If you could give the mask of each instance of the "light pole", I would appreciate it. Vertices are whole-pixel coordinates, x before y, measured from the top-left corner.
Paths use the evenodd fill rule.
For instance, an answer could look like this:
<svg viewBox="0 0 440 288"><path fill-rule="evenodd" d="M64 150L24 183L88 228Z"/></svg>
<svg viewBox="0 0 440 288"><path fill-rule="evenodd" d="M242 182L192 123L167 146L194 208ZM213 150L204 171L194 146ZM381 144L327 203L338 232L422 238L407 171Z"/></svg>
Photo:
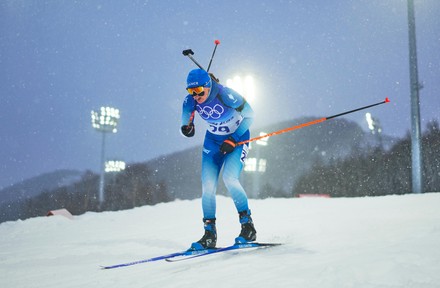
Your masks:
<svg viewBox="0 0 440 288"><path fill-rule="evenodd" d="M91 111L91 115L92 127L98 131L102 133L101 154L101 160L100 164L101 168L100 174L99 193L99 207L102 208L102 205L105 199L104 195L105 179L105 139L107 133L116 133L117 129L116 128L120 117L119 110L115 108L109 107L101 107L99 111Z"/></svg>
<svg viewBox="0 0 440 288"><path fill-rule="evenodd" d="M412 193L422 193L422 172L421 146L420 109L419 92L420 86L418 80L417 54L416 43L415 17L413 0L407 0L408 8L408 23L409 45L410 82L411 98L411 146L412 168Z"/></svg>

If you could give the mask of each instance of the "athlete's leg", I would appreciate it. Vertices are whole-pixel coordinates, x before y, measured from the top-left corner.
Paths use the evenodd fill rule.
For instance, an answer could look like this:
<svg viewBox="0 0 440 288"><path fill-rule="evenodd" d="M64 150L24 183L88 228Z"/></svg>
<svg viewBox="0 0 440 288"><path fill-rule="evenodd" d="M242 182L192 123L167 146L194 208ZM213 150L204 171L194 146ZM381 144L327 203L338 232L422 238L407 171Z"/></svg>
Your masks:
<svg viewBox="0 0 440 288"><path fill-rule="evenodd" d="M219 154L219 145L214 142L215 141L209 139L205 139L204 144L202 158L202 193L202 207L203 211L204 219L212 219L216 218L216 192L220 170L222 165L222 160Z"/></svg>
<svg viewBox="0 0 440 288"><path fill-rule="evenodd" d="M236 148L235 148L233 152L226 157L224 165L223 174L223 181L233 200L237 210L237 212L248 211L248 199L244 189L241 184L239 180L240 174L244 166L244 160L246 157L248 150L248 145L242 145Z"/></svg>

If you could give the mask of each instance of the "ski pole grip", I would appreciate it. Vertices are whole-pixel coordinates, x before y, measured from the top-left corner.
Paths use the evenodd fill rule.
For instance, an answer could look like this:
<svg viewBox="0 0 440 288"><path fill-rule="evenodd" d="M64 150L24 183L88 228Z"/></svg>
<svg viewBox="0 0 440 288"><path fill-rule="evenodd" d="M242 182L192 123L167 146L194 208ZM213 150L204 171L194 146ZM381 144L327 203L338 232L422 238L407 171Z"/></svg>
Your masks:
<svg viewBox="0 0 440 288"><path fill-rule="evenodd" d="M182 53L184 56L193 55L194 55L194 51L193 53L192 49L185 49L187 50L183 50Z"/></svg>

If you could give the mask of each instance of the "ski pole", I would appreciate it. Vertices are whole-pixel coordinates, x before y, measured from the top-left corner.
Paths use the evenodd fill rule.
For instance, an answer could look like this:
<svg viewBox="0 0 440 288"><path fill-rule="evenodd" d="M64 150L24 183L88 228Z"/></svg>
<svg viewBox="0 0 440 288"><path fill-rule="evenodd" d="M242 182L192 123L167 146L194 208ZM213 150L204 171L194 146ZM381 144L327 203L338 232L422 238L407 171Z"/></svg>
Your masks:
<svg viewBox="0 0 440 288"><path fill-rule="evenodd" d="M205 72L209 72L210 67L217 48L217 47L220 43L220 41L218 40L216 40L214 41L215 45L207 70L206 70L191 56L194 55L194 52L190 49L183 50L182 53L183 55L188 57L201 69L207 71ZM191 114L188 125L189 125L193 122L195 114L195 112L194 110ZM211 73L210 76L215 78L214 80L218 81Z"/></svg>
<svg viewBox="0 0 440 288"><path fill-rule="evenodd" d="M214 41L215 45L210 61L207 69L207 71L208 73L211 66L212 61L216 51L217 47L220 43L220 41L218 40L216 40Z"/></svg>
<svg viewBox="0 0 440 288"><path fill-rule="evenodd" d="M185 49L187 50L183 50L182 53L183 55L188 57L201 69L206 71L194 58L192 55L194 55L194 52L190 49Z"/></svg>
<svg viewBox="0 0 440 288"><path fill-rule="evenodd" d="M212 63L213 58L215 54L217 47L220 43L220 41L218 40L216 40L214 41L215 45L210 61L208 67L208 69L206 70L198 63L192 55L194 55L194 52L190 49L183 50L182 53L183 55L188 57L201 69L207 71L205 72L209 72L210 67Z"/></svg>
<svg viewBox="0 0 440 288"><path fill-rule="evenodd" d="M282 134L290 131L300 129L309 126L324 122L324 121L328 120L348 114L372 107L390 102L389 98L387 97L386 96L385 100L380 102L362 107L348 111L337 114L331 116L325 117L308 122L297 125L287 128L283 129L273 132L247 140L243 141L237 143L237 145L241 145L259 140L263 138L270 137L276 135Z"/></svg>
<svg viewBox="0 0 440 288"><path fill-rule="evenodd" d="M185 49L187 50L183 50L182 53L183 55L189 57L200 69L205 70L205 69L191 56L195 54L194 53L191 49ZM195 114L195 110L193 111L192 112L188 123L188 127L193 122Z"/></svg>

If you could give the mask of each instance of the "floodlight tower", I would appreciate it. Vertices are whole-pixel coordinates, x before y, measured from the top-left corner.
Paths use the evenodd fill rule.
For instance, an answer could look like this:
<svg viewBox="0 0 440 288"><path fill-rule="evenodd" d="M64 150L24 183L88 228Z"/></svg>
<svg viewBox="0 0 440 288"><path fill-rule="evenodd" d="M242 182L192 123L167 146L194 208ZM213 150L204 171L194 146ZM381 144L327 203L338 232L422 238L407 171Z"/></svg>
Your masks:
<svg viewBox="0 0 440 288"><path fill-rule="evenodd" d="M91 111L92 127L98 131L102 133L101 160L100 164L101 166L100 176L99 191L99 205L101 209L104 200L105 174L105 139L107 133L117 133L117 126L120 116L119 110L115 108L111 107L101 107L99 111Z"/></svg>

